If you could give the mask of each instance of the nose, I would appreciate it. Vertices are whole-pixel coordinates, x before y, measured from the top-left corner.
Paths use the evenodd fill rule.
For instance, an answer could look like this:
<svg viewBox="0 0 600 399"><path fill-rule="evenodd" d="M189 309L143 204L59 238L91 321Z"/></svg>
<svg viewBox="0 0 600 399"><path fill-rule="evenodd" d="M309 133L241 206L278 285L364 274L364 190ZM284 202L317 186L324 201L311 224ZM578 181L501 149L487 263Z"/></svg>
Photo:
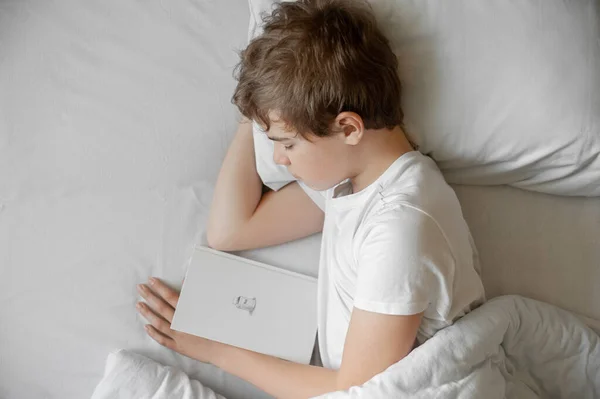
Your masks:
<svg viewBox="0 0 600 399"><path fill-rule="evenodd" d="M280 143L274 143L273 159L276 164L285 166L289 166L291 163L284 150L284 145Z"/></svg>

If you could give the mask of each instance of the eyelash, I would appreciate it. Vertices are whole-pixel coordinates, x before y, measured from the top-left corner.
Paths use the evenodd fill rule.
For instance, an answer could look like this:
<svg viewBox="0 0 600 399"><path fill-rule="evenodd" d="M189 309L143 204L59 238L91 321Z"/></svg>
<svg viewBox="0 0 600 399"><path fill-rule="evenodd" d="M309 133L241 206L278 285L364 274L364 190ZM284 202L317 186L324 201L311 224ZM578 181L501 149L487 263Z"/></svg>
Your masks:
<svg viewBox="0 0 600 399"><path fill-rule="evenodd" d="M285 150L287 151L291 150L294 146L295 145L290 145L288 146L284 146Z"/></svg>

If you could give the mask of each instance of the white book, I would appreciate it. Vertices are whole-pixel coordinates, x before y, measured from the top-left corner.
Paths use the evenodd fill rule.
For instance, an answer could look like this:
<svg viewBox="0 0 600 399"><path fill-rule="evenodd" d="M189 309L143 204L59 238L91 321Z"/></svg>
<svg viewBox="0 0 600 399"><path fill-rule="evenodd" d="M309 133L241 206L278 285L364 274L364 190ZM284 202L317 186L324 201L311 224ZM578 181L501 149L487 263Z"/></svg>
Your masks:
<svg viewBox="0 0 600 399"><path fill-rule="evenodd" d="M315 342L317 326L317 280L313 277L307 276L229 254L202 247L197 247L187 272L171 327L173 329L253 351L304 364L309 364Z"/></svg>

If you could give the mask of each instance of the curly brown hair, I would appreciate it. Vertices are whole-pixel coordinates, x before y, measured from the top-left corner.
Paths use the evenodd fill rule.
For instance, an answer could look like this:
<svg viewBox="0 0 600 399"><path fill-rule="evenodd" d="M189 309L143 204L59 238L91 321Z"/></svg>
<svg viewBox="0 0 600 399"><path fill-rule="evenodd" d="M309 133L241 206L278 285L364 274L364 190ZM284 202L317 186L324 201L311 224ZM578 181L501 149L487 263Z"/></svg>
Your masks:
<svg viewBox="0 0 600 399"><path fill-rule="evenodd" d="M403 113L401 106L401 84L397 73L398 61L391 49L388 40L379 30L369 4L359 0L301 0L294 2L276 3L271 14L263 16L263 33L252 40L240 54L240 61L235 70L235 76L238 81L232 100L244 116L261 124L268 130L270 126L269 111L276 111L287 127L294 129L303 136L314 135L322 137L331 134L330 124L340 112L351 111L360 115L366 129L392 128L403 124Z"/></svg>

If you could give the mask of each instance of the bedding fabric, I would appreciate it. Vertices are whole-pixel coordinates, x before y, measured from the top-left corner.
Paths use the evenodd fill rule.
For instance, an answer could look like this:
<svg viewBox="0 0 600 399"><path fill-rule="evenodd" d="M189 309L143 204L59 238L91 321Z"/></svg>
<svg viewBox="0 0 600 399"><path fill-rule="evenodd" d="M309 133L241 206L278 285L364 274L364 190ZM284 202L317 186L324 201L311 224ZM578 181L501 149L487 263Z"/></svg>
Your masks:
<svg viewBox="0 0 600 399"><path fill-rule="evenodd" d="M577 314L586 320L587 324L600 333L600 292L597 288L600 281L600 198L570 198L531 192L505 186L491 187L463 186L453 185L457 194L480 256L481 271L487 298L510 294L517 294L553 304Z"/></svg>
<svg viewBox="0 0 600 399"><path fill-rule="evenodd" d="M600 196L600 3L595 0L568 1L564 0L524 1L490 0L483 2L464 0L455 1L433 0L369 0L382 30L390 40L392 48L399 57L401 79L404 85L403 104L407 131L422 151L435 159L450 183L477 185L506 184L534 191L571 196ZM260 33L261 14L270 10L275 0L249 0L251 11L249 37ZM281 176L275 179L281 186ZM272 179L265 172L267 182Z"/></svg>
<svg viewBox="0 0 600 399"><path fill-rule="evenodd" d="M220 395L196 381L191 379L182 371L176 368L162 365L144 356L124 350L119 350L110 354L107 359L104 376L94 391L91 399L130 399L134 398L153 399L225 399Z"/></svg>
<svg viewBox="0 0 600 399"><path fill-rule="evenodd" d="M320 397L333 399L352 398L444 398L448 399L511 398L519 399L556 397L563 398L593 399L600 396L600 337L570 313L550 305L518 296L506 296L494 299L475 310L451 326L441 331L402 360L361 386L346 391L327 394ZM125 351L109 355L105 376L92 399L111 399L131 397L141 397L155 399L213 399L216 395L197 382L190 380L182 373Z"/></svg>
<svg viewBox="0 0 600 399"><path fill-rule="evenodd" d="M462 398L561 398L596 398L600 396L600 337L570 313L543 303L517 296L505 296L490 301L439 333L405 358L362 386L352 388L348 391L325 395L324 398Z"/></svg>

